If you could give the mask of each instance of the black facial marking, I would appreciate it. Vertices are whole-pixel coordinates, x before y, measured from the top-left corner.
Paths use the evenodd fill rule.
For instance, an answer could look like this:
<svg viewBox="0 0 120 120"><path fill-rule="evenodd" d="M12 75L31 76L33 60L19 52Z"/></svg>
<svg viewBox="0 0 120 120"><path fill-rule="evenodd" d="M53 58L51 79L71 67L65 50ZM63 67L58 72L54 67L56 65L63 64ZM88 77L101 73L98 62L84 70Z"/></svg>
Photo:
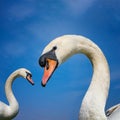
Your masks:
<svg viewBox="0 0 120 120"><path fill-rule="evenodd" d="M55 46L52 48L53 49L48 52L42 55L39 59L39 64L41 67L45 67L47 64L47 69L49 69L49 65L46 59L48 59L46 58L54 60L58 62L55 52L55 50L58 48Z"/></svg>
<svg viewBox="0 0 120 120"><path fill-rule="evenodd" d="M46 63L46 55L42 55L39 59L39 64L41 67L45 67Z"/></svg>
<svg viewBox="0 0 120 120"><path fill-rule="evenodd" d="M27 73L26 77L27 79L27 75L28 76L32 77L32 74L27 72L26 70L26 75Z"/></svg>

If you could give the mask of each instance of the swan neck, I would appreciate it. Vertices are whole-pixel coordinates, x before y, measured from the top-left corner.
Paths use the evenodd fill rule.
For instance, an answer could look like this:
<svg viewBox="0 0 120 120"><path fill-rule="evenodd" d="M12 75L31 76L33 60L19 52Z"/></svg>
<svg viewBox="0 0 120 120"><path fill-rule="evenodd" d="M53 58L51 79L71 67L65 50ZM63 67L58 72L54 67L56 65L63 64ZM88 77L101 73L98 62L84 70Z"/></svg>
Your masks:
<svg viewBox="0 0 120 120"><path fill-rule="evenodd" d="M104 105L102 106L105 106L106 101L108 94L109 87L110 77L108 64L106 59L104 55L100 49L99 47L92 43L90 46L88 43L88 47L86 49L83 53L87 55L91 62L93 67L93 74L92 78L91 83L86 94L90 97L89 94L91 94L91 92L95 94L92 96L96 97L96 96L100 99L102 100L100 101L99 102L98 104L98 101L97 100L98 105L100 103ZM88 52L85 52L86 51Z"/></svg>
<svg viewBox="0 0 120 120"><path fill-rule="evenodd" d="M91 82L89 87L86 93L82 102L80 113L81 119L82 120L82 117L86 116L86 118L88 117L89 119L90 115L94 115L98 117L96 118L95 119L97 120L97 118L103 118L103 120L106 120L104 109L105 109L106 100L108 95L109 86L110 82L110 77L108 64L106 59L100 48L95 44L91 41L90 40L86 40L85 42L84 40L82 45L80 45L80 51L78 52L81 52L87 56L91 62L93 67L93 74ZM86 113L84 116L83 113ZM94 120L94 117L93 119Z"/></svg>
<svg viewBox="0 0 120 120"><path fill-rule="evenodd" d="M12 89L12 85L15 79L20 76L18 71L16 71L12 73L8 78L5 85L5 90L6 96L9 104L9 108L10 107L12 111L17 112L19 107L19 105L13 93Z"/></svg>

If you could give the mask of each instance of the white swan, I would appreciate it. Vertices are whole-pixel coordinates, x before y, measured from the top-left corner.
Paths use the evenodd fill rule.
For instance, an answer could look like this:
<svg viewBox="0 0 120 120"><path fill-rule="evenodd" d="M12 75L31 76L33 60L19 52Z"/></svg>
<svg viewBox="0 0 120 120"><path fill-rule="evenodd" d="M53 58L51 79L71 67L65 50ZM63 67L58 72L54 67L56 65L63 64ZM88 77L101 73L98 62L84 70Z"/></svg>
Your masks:
<svg viewBox="0 0 120 120"><path fill-rule="evenodd" d="M106 100L108 96L108 93L110 81L110 77L108 64L106 59L100 48L94 43L90 40L84 37L77 35L66 35L57 38L49 43L45 48L43 51L42 55L39 60L39 63L41 67L44 67L44 74L42 80L42 85L45 86L47 82L53 73L56 68L67 59L74 54L78 53L82 53L86 55L90 60L93 66L93 74L91 83L86 93L82 102L80 111L79 116L79 120L108 120L106 119L113 120L120 120L120 105L118 105L115 107L114 107L107 111L107 116L105 113L104 108L105 110Z"/></svg>
<svg viewBox="0 0 120 120"><path fill-rule="evenodd" d="M31 72L28 70L24 68L21 68L17 70L12 73L8 78L5 84L5 91L7 99L8 99L9 105L6 104L0 101L0 120L10 120L16 116L19 110L19 105L16 99L13 94L12 89L12 84L13 82L16 78L21 76L26 79L33 85L34 83L31 78L32 76Z"/></svg>

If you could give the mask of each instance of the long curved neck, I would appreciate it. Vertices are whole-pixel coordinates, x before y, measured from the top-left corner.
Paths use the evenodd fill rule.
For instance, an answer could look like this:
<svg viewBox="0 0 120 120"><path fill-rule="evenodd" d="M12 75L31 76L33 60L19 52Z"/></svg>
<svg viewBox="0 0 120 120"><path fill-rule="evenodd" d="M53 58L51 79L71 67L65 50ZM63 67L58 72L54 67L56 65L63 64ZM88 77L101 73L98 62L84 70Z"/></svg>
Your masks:
<svg viewBox="0 0 120 120"><path fill-rule="evenodd" d="M13 82L16 78L20 76L19 73L19 71L17 70L11 74L8 78L5 85L5 91L7 99L9 103L9 109L10 107L12 114L13 112L13 116L15 114L16 115L18 111L19 107L19 105L12 91L12 86Z"/></svg>
<svg viewBox="0 0 120 120"><path fill-rule="evenodd" d="M109 69L107 61L104 55L98 46L94 43L88 39L81 36L76 36L72 35L74 36L67 36L66 38L68 41L69 42L65 49L67 49L67 47L69 47L64 54L66 54L67 51L69 51L69 53L67 53L67 55L65 59L70 56L77 53L82 53L86 55L90 60L93 66L93 74L90 86L89 87L82 102L79 119L82 120L86 120L90 119L95 120L106 120L106 118L104 110L106 102L106 101L108 94L110 78Z"/></svg>
<svg viewBox="0 0 120 120"><path fill-rule="evenodd" d="M81 108L80 114L80 118L86 120L83 118L91 118L96 120L98 119L105 120L106 118L104 110L108 93L110 81L110 77L108 64L104 55L100 49L99 49L97 45L96 45L90 41L86 41L85 45L87 45L86 48L83 44L83 49L84 50L80 51L87 55L91 62L93 66L93 74L91 83L85 96L82 103Z"/></svg>

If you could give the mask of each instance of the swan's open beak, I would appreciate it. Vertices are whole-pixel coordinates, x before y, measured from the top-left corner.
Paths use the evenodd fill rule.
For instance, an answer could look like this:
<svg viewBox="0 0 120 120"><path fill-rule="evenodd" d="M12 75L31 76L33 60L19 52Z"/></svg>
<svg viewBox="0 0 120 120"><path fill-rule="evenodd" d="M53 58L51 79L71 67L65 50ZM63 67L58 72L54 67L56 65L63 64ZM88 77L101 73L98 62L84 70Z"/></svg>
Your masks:
<svg viewBox="0 0 120 120"><path fill-rule="evenodd" d="M34 84L34 83L32 79L30 74L29 75L28 74L26 78L33 86Z"/></svg>
<svg viewBox="0 0 120 120"><path fill-rule="evenodd" d="M57 64L58 64L56 60L48 59L46 60L47 62L44 68L44 74L42 79L42 83L41 83L44 88L46 84L51 76L55 70L57 66Z"/></svg>

